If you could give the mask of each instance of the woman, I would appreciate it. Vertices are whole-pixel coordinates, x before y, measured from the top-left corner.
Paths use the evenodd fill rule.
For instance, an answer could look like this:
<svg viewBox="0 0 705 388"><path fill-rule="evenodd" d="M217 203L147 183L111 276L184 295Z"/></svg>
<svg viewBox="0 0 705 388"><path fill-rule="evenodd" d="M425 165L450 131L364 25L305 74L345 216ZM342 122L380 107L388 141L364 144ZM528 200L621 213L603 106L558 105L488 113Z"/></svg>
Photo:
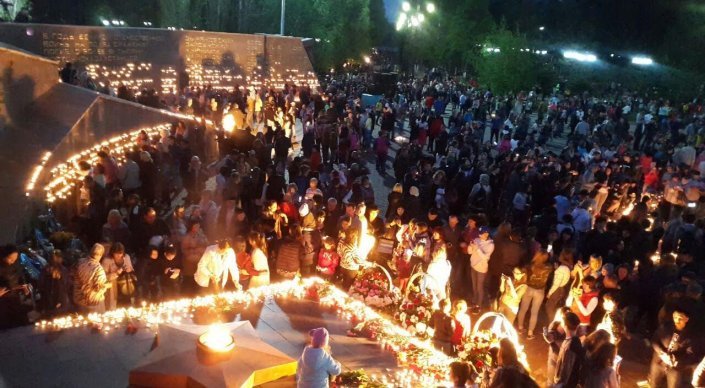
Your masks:
<svg viewBox="0 0 705 388"><path fill-rule="evenodd" d="M333 358L330 352L328 331L323 327L312 329L309 333L311 344L305 348L297 364L297 388L325 388L329 386L329 378L340 374L342 370L341 364Z"/></svg>
<svg viewBox="0 0 705 388"><path fill-rule="evenodd" d="M289 227L289 231L283 239L279 241L279 245L276 258L276 273L280 278L290 280L295 278L300 271L300 266L302 258L304 254L304 247L301 241L300 229L297 224L291 224Z"/></svg>
<svg viewBox="0 0 705 388"><path fill-rule="evenodd" d="M69 272L63 264L63 253L59 250L53 250L51 261L43 270L39 282L39 291L42 297L39 301L41 311L44 316L51 317L68 312L70 306L69 299Z"/></svg>
<svg viewBox="0 0 705 388"><path fill-rule="evenodd" d="M133 296L136 285L136 278L130 256L125 253L125 246L121 243L117 242L112 245L108 255L102 259L101 264L111 285L106 295L106 309L111 310L117 308L118 300L120 295L130 298Z"/></svg>
<svg viewBox="0 0 705 388"><path fill-rule="evenodd" d="M616 345L609 342L609 334L603 330L598 330L587 337L585 342L586 358L583 374L586 377L582 388L616 388L620 387L620 381L615 363L616 354ZM590 338L597 337L597 339Z"/></svg>
<svg viewBox="0 0 705 388"><path fill-rule="evenodd" d="M497 355L498 367L494 372L491 379L489 387L494 388L534 387L538 388L538 386L529 375L523 365L519 362L516 349L511 341L507 338L502 338L499 343L499 350Z"/></svg>
<svg viewBox="0 0 705 388"><path fill-rule="evenodd" d="M504 275L501 276L500 291L501 295L499 301L498 312L504 315L509 322L513 324L519 309L520 303L527 289L526 278L526 269L519 267L515 267L513 270L513 277L511 278Z"/></svg>
<svg viewBox="0 0 705 388"><path fill-rule="evenodd" d="M470 335L471 329L471 323L470 318L466 311L468 310L467 303L461 299L455 301L453 304L452 314L453 320L453 325L454 329L451 338L451 345L454 349L463 343L464 339Z"/></svg>
<svg viewBox="0 0 705 388"><path fill-rule="evenodd" d="M434 302L434 306L437 306L438 302L446 298L446 287L447 287L451 272L451 263L447 260L447 256L445 246L442 246L433 252L431 261L428 265L423 281L422 290L430 292Z"/></svg>
<svg viewBox="0 0 705 388"><path fill-rule="evenodd" d="M401 183L396 183L393 187L392 191L388 196L388 205L387 210L385 215L385 219L389 219L391 216L396 214L397 207L398 207L402 204L403 192L403 187Z"/></svg>
<svg viewBox="0 0 705 388"><path fill-rule="evenodd" d="M518 316L518 322L519 332L523 334L524 328L524 323L526 314L531 306L531 313L527 335L528 340L534 339L534 332L537 322L539 310L544 298L546 285L553 268L547 263L549 256L548 252L544 250L540 250L534 256L528 271L527 284L526 292L522 298Z"/></svg>
<svg viewBox="0 0 705 388"><path fill-rule="evenodd" d="M107 221L102 228L102 240L110 239L108 240L115 243L129 244L130 240L131 240L130 231L127 224L123 221L123 217L118 209L111 209L108 214Z"/></svg>
<svg viewBox="0 0 705 388"><path fill-rule="evenodd" d="M269 285L270 281L270 276L268 260L266 252L267 252L267 244L263 234L256 232L251 232L248 236L248 242L252 249L250 254L253 268L258 274L250 276L249 288L252 288L262 286Z"/></svg>
<svg viewBox="0 0 705 388"><path fill-rule="evenodd" d="M138 265L140 297L144 301L148 300L154 302L160 301L163 295L161 285L162 281L162 277L166 268L165 263L160 256L160 251L158 247L154 246L149 246L145 251L144 256L140 258Z"/></svg>
<svg viewBox="0 0 705 388"><path fill-rule="evenodd" d="M184 281L183 288L189 295L194 293L199 288L193 279L197 269L198 263L205 250L208 245L208 241L202 229L200 220L196 219L191 221L188 229L188 233L182 238L181 247L183 257L182 266L182 274Z"/></svg>
<svg viewBox="0 0 705 388"><path fill-rule="evenodd" d="M343 278L343 290L348 290L354 281L360 269L368 266L367 260L359 255L358 250L357 243L359 239L359 230L350 228L346 232L338 247L338 252L341 258L340 268Z"/></svg>
<svg viewBox="0 0 705 388"><path fill-rule="evenodd" d="M105 293L110 288L110 284L107 279L105 272L100 262L105 250L101 244L94 244L88 256L79 262L74 278L73 293L73 301L81 312L88 313L94 312L101 313L105 312Z"/></svg>

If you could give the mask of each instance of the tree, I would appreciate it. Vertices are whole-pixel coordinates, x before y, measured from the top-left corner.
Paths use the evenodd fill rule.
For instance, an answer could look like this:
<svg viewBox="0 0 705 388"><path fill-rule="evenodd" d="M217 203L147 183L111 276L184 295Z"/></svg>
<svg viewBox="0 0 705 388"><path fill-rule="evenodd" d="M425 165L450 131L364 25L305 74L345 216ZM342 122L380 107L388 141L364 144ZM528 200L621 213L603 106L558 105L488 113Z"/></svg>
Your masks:
<svg viewBox="0 0 705 388"><path fill-rule="evenodd" d="M541 61L541 56L524 49L531 48L524 37L508 30L502 24L486 36L481 55L476 57L475 62L478 78L481 84L490 88L496 93L500 94L504 93L530 89L540 83L550 84L552 77L551 71L545 63Z"/></svg>

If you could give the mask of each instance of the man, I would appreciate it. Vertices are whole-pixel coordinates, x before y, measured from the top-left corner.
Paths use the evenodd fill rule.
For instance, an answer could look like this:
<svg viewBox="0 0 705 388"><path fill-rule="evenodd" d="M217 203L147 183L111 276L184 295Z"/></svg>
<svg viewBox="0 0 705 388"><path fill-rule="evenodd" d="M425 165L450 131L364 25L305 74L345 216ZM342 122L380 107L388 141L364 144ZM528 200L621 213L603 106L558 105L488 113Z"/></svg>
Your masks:
<svg viewBox="0 0 705 388"><path fill-rule="evenodd" d="M237 266L236 255L227 240L220 240L217 244L207 247L200 260L194 278L205 293L210 293L219 291L225 289L241 289L239 281L239 271Z"/></svg>
<svg viewBox="0 0 705 388"><path fill-rule="evenodd" d="M681 307L676 307L672 314L672 322L667 322L658 329L653 339L652 344L654 354L652 359L650 375L650 383L652 387L662 387L673 388L687 386L692 377L693 371L703 355L703 345L698 336L702 333L695 333L688 324L691 314Z"/></svg>
<svg viewBox="0 0 705 388"><path fill-rule="evenodd" d="M105 293L111 286L107 279L106 273L100 263L100 261L103 256L105 249L102 244L94 244L88 257L84 258L78 265L74 279L73 301L82 311L87 313L92 312L103 313L105 310Z"/></svg>
<svg viewBox="0 0 705 388"><path fill-rule="evenodd" d="M577 315L571 312L566 312L563 316L561 325L565 334L565 338L562 343L559 350L555 373L552 383L549 387L556 388L570 388L577 387L579 383L579 377L581 374L581 369L585 351L577 335L577 331L580 321Z"/></svg>

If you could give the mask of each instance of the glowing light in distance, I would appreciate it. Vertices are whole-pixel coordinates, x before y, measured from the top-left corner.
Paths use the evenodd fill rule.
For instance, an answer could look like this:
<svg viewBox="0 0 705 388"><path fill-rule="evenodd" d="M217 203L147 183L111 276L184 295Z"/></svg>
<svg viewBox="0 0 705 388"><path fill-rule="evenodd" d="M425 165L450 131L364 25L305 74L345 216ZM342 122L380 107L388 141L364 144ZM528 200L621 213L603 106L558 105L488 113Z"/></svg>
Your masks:
<svg viewBox="0 0 705 388"><path fill-rule="evenodd" d="M643 65L647 66L649 65L653 65L654 61L650 58L649 57L645 57L635 56L637 57L632 57L632 61L631 59L632 64L639 65Z"/></svg>
<svg viewBox="0 0 705 388"><path fill-rule="evenodd" d="M596 62L597 58L595 54L589 53L583 53L575 51L569 50L568 51L564 51L563 54L564 58L576 60L582 62Z"/></svg>
<svg viewBox="0 0 705 388"><path fill-rule="evenodd" d="M434 3L427 3L426 5L426 9L428 13L434 13L436 9Z"/></svg>
<svg viewBox="0 0 705 388"><path fill-rule="evenodd" d="M411 4L407 1L406 1L402 3L402 9L404 12L408 12L411 8Z"/></svg>

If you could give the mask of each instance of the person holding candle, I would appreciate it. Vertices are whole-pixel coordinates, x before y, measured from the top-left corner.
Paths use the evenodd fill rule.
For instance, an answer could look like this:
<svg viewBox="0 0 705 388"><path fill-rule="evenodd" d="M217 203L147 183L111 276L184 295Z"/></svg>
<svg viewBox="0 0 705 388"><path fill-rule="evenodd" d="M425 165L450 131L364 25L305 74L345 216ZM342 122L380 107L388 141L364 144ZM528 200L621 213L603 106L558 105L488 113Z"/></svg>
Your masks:
<svg viewBox="0 0 705 388"><path fill-rule="evenodd" d="M329 341L329 333L324 327L312 329L309 333L311 343L306 347L298 360L296 377L297 383L297 388L324 388L329 387L329 380L330 376L338 376L342 371L342 367L340 363L333 358L330 352Z"/></svg>

